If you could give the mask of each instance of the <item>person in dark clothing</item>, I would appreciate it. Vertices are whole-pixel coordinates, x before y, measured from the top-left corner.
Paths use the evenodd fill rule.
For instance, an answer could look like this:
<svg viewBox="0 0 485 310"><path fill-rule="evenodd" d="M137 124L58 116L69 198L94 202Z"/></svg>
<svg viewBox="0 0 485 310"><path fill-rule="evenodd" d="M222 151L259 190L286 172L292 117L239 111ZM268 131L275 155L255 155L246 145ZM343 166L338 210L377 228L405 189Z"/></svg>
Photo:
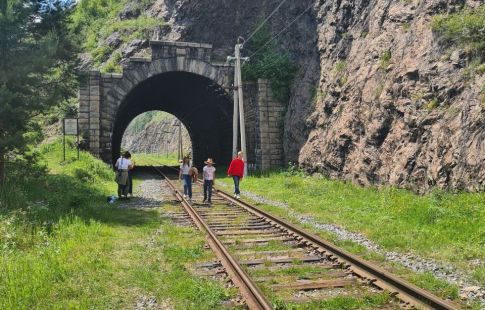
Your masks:
<svg viewBox="0 0 485 310"><path fill-rule="evenodd" d="M130 159L131 159L131 154L127 151L119 158L115 164L115 168L117 169L116 180L118 187L118 198L127 197L129 185L129 175L128 171L133 168L133 164Z"/></svg>

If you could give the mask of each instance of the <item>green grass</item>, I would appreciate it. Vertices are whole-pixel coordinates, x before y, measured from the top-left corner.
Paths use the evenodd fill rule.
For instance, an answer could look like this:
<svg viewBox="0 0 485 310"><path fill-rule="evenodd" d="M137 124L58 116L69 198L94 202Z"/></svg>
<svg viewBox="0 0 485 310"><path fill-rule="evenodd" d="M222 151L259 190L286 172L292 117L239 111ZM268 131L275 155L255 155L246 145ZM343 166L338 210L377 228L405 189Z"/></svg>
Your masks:
<svg viewBox="0 0 485 310"><path fill-rule="evenodd" d="M390 50L387 50L383 52L380 57L380 66L382 69L386 69L390 64L391 58L392 58L392 54Z"/></svg>
<svg viewBox="0 0 485 310"><path fill-rule="evenodd" d="M483 62L485 55L484 51L485 43L485 39L483 33L483 29L485 29L485 6L483 4L476 8L466 8L456 13L443 15L438 15L434 17L431 25L433 30L437 32L441 38L449 44L461 47L474 57L479 57Z"/></svg>
<svg viewBox="0 0 485 310"><path fill-rule="evenodd" d="M276 301L274 308L278 310L289 309L302 309L308 310L312 309L339 310L366 309L377 309L387 304L391 299L389 295L385 293L379 294L370 294L359 297L355 297L341 296L329 298L323 301L313 301L302 304L287 304L282 301Z"/></svg>
<svg viewBox="0 0 485 310"><path fill-rule="evenodd" d="M153 33L154 29L165 26L165 21L142 14L136 18L130 19L120 20L118 16L125 6L130 1L126 0L117 1L113 0L81 0L77 5L71 17L71 26L75 32L80 34L80 39L85 50L92 55L95 65L99 66L105 62L109 61L100 69L104 72L118 72L120 68L115 58L110 58L114 49L105 44L105 39L115 32L120 33L121 44L130 42L135 39L149 39ZM138 1L137 4L142 13L147 6L147 1Z"/></svg>
<svg viewBox="0 0 485 310"><path fill-rule="evenodd" d="M137 154L132 154L132 160L134 160L137 166L143 166L156 165L163 166L161 165L173 166L177 166L179 165L179 161L177 157L177 154L168 154L168 156L164 155L156 154L151 154L135 153Z"/></svg>
<svg viewBox="0 0 485 310"><path fill-rule="evenodd" d="M428 103L427 102L426 109L429 111L431 111L439 107L439 102L438 98L434 97L436 98L431 99Z"/></svg>
<svg viewBox="0 0 485 310"><path fill-rule="evenodd" d="M363 188L348 183L321 178L304 176L303 174L292 175L283 172L270 174L266 177L247 177L241 184L242 189L251 191L273 200L287 202L290 208L298 214L309 215L322 222L337 224L348 230L361 233L387 250L416 253L422 256L452 263L462 269L470 272L480 282L484 283L483 270L470 263L475 259L485 260L485 230L483 224L485 220L485 193L449 193L437 190L425 196L418 196L408 191L392 188ZM287 218L287 211L275 207L262 205L267 210ZM232 185L231 180L220 175L218 180ZM358 246L352 251L364 253Z"/></svg>
<svg viewBox="0 0 485 310"><path fill-rule="evenodd" d="M58 142L41 146L31 162L20 159L9 165L8 185L0 191L0 309L123 309L132 308L141 296L155 296L159 303L168 302L177 309L206 309L219 308L233 293L222 288L220 283L196 277L190 274L186 267L197 261L205 261L214 259L211 252L204 249L205 239L197 230L174 226L159 212L171 206L149 210L120 209L106 203L106 196L115 193L112 170L106 165L83 151L79 161L75 160L75 151L69 150L66 162L62 160L62 145ZM48 173L43 164L47 164Z"/></svg>

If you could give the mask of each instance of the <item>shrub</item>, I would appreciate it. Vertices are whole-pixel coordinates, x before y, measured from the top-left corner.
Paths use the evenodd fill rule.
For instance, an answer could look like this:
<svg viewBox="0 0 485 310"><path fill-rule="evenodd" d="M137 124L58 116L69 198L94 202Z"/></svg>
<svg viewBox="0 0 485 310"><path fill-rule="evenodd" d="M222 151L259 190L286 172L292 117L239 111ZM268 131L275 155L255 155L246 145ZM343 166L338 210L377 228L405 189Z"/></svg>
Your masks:
<svg viewBox="0 0 485 310"><path fill-rule="evenodd" d="M266 25L259 30L248 44L248 49L253 52L259 51L250 61L242 66L243 80L257 80L258 78L270 80L272 92L275 98L282 102L288 102L290 94L290 87L293 81L296 70L296 68L291 61L288 53L280 47L276 41L267 44L271 38L271 34Z"/></svg>
<svg viewBox="0 0 485 310"><path fill-rule="evenodd" d="M436 98L431 99L429 102L428 102L426 107L428 111L430 111L436 109L439 105L438 99Z"/></svg>
<svg viewBox="0 0 485 310"><path fill-rule="evenodd" d="M77 169L74 169L74 175L78 180L86 182L93 182L95 179L93 175L90 171L83 169L79 168L75 168Z"/></svg>
<svg viewBox="0 0 485 310"><path fill-rule="evenodd" d="M345 70L346 70L347 66L347 62L345 61L338 61L335 65L333 72L335 75L340 74Z"/></svg>
<svg viewBox="0 0 485 310"><path fill-rule="evenodd" d="M433 30L437 32L444 41L451 45L456 45L466 49L473 55L482 59L485 55L485 5L482 5L475 9L467 8L456 13L448 15L440 15L434 17L431 25Z"/></svg>
<svg viewBox="0 0 485 310"><path fill-rule="evenodd" d="M380 57L380 66L382 69L386 69L389 66L392 55L391 51L389 50L387 50L383 52Z"/></svg>
<svg viewBox="0 0 485 310"><path fill-rule="evenodd" d="M127 2L127 0L120 1L116 0L80 0L77 5L72 16L72 26L76 33L80 33L80 39L84 47L93 57L95 64L99 65L107 60L114 50L104 44L104 40L110 35L115 32L120 32L122 41L126 43L136 38L143 39L148 39L151 31L158 27L162 27L165 25L164 21L154 18L142 15L134 19L119 20L118 16ZM104 72L118 72L120 69L114 59L104 67ZM137 5L145 7L151 2L148 0L144 0Z"/></svg>
<svg viewBox="0 0 485 310"><path fill-rule="evenodd" d="M120 62L122 58L122 56L120 52L117 52L112 55L112 56L101 70L101 72L106 73L120 73L122 72L122 68L120 64Z"/></svg>

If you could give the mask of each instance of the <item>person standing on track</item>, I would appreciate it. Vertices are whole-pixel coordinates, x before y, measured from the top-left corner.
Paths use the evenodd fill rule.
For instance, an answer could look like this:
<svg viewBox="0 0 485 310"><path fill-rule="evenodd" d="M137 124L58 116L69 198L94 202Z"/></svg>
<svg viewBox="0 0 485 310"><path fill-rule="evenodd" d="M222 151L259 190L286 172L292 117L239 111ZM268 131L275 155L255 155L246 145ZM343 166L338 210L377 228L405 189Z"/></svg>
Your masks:
<svg viewBox="0 0 485 310"><path fill-rule="evenodd" d="M192 179L190 175L191 164L190 163L190 158L187 156L185 156L180 166L179 179L183 179L184 193L184 198L188 197L190 202L192 199Z"/></svg>
<svg viewBox="0 0 485 310"><path fill-rule="evenodd" d="M116 176L115 180L118 185L118 196L120 199L124 197L127 198L127 193L130 181L128 171L133 168L133 164L130 159L132 155L127 151L115 162L115 168L117 168Z"/></svg>
<svg viewBox="0 0 485 310"><path fill-rule="evenodd" d="M214 184L215 178L215 174L216 168L212 166L214 164L212 159L208 157L208 160L204 162L207 165L203 167L204 192L204 196L203 203L207 202L206 201L210 204L212 203L211 199L212 195L212 188Z"/></svg>
<svg viewBox="0 0 485 310"><path fill-rule="evenodd" d="M245 164L243 158L243 152L239 151L236 158L234 158L231 162L227 172L227 175L232 177L234 182L234 197L238 199L240 199L240 192L239 185L244 175L244 166Z"/></svg>

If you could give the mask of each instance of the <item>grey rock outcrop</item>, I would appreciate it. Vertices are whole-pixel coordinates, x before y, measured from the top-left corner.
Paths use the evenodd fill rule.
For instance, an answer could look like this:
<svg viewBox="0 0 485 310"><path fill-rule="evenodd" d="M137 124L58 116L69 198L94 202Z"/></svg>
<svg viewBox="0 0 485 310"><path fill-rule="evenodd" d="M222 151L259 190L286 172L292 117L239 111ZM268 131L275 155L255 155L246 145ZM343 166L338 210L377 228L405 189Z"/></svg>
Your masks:
<svg viewBox="0 0 485 310"><path fill-rule="evenodd" d="M178 150L178 140L179 136L178 131L178 127L175 127L177 120L174 116L168 116L165 120L158 122L151 122L142 130L138 132L135 132L129 128L125 132L122 142L122 149L128 150L134 153L157 154L163 155L168 154L177 154ZM182 129L182 139L184 154L190 154L191 152L190 136L184 126Z"/></svg>
<svg viewBox="0 0 485 310"><path fill-rule="evenodd" d="M363 185L378 184L389 184L425 192L433 187L473 190L481 189L485 184L485 114L480 87L485 83L485 76L466 77L464 73L467 60L462 50L448 52L437 40L431 29L431 16L440 12L454 11L465 5L476 5L478 1L406 1L379 0L375 1L327 1L318 6L320 66L321 72L319 90L324 95L317 99L315 110L307 122L311 132L305 145L300 152L299 161L302 167L312 172L321 172L332 177L347 179ZM335 66L339 62L346 65Z"/></svg>
<svg viewBox="0 0 485 310"><path fill-rule="evenodd" d="M283 49L287 50L298 68L292 88L285 119L284 145L286 161L297 161L306 171L323 173L331 177L350 180L361 185L386 184L426 191L436 186L441 188L475 190L483 188L485 183L485 113L482 99L485 76L466 77L465 73L469 60L463 50L444 47L431 30L432 15L456 11L465 6L475 7L484 1L468 0L427 0L421 1L365 0L287 1L269 22L269 27L274 35L294 20L310 5L314 6L278 38ZM232 55L236 37L248 36L262 16L266 16L279 4L280 0L249 0L245 1L225 0L154 0L142 14L163 19L167 26L158 29L158 39L212 43L214 47L214 60L224 61L227 55ZM121 54L127 57L145 52L146 43L123 45ZM253 51L246 50L244 56L250 55Z"/></svg>

